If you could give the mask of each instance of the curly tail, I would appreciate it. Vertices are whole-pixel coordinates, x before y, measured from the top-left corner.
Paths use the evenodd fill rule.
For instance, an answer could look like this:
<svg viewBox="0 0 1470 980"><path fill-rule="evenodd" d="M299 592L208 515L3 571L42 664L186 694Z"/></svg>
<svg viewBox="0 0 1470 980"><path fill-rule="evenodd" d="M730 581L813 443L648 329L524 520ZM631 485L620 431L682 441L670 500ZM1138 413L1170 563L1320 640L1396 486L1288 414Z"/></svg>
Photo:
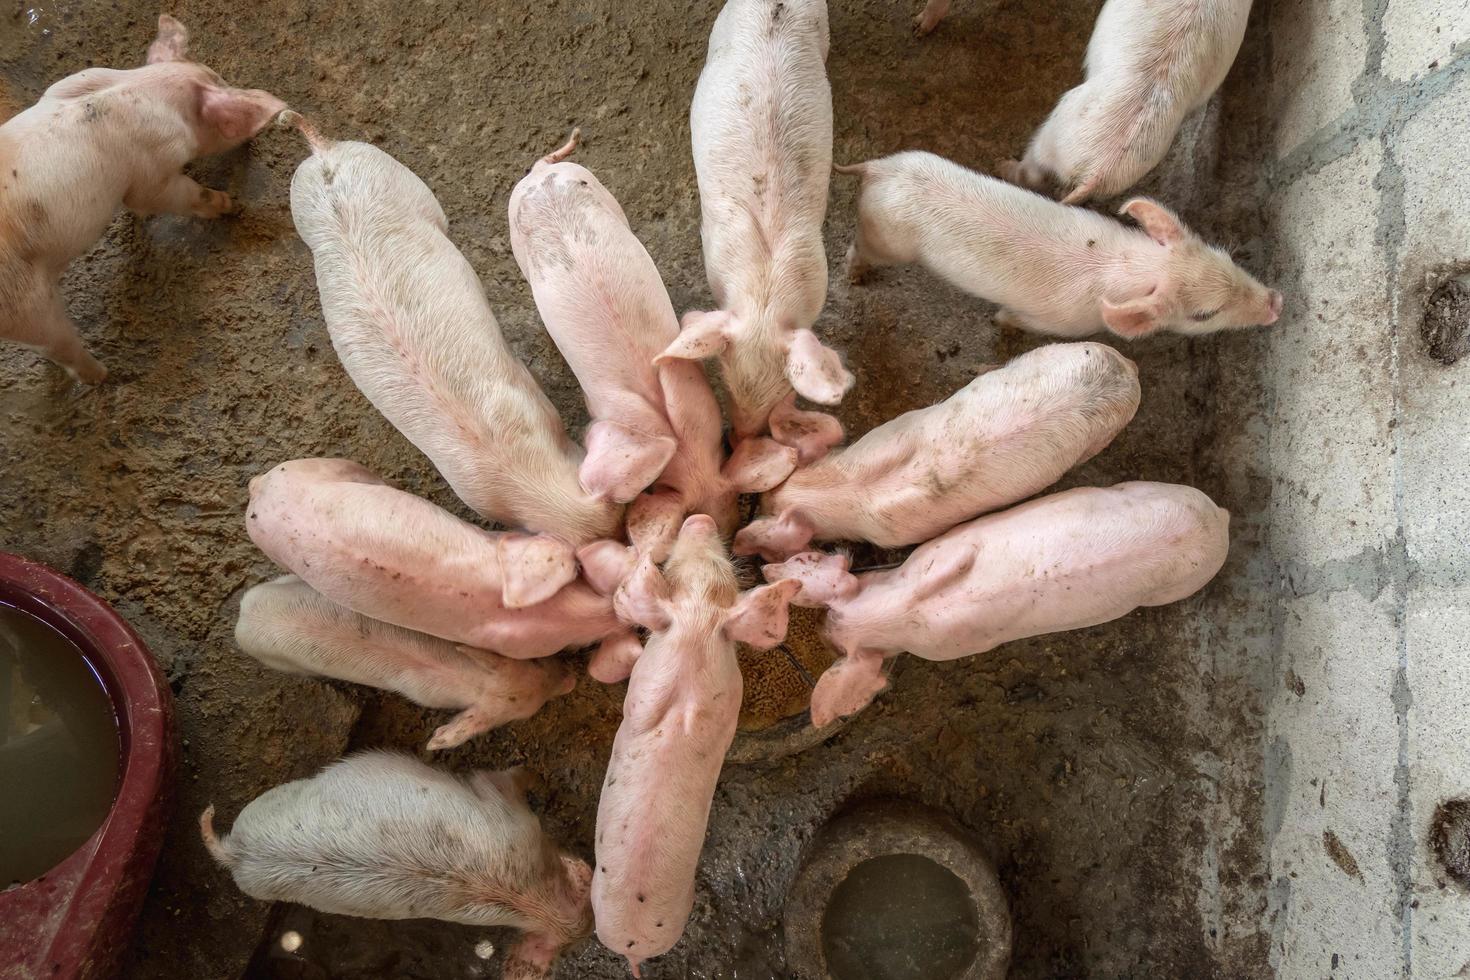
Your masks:
<svg viewBox="0 0 1470 980"><path fill-rule="evenodd" d="M578 145L580 137L580 128L574 128L567 142L555 151L542 158L541 163L552 165L564 161L572 155Z"/></svg>
<svg viewBox="0 0 1470 980"><path fill-rule="evenodd" d="M199 820L199 826L204 845L211 855L218 863L227 868L232 868L237 862L235 857L228 849L227 845L218 839L213 828L212 822L215 809L211 803L201 814Z"/></svg>
<svg viewBox="0 0 1470 980"><path fill-rule="evenodd" d="M323 136L317 128L297 111L290 109L285 109L276 118L276 125L281 126L293 126L303 135L314 152L319 153L334 145L334 141Z"/></svg>
<svg viewBox="0 0 1470 980"><path fill-rule="evenodd" d="M832 168L834 172L841 174L854 175L861 177L866 175L868 163L864 162L860 162L855 164L840 164L834 163Z"/></svg>

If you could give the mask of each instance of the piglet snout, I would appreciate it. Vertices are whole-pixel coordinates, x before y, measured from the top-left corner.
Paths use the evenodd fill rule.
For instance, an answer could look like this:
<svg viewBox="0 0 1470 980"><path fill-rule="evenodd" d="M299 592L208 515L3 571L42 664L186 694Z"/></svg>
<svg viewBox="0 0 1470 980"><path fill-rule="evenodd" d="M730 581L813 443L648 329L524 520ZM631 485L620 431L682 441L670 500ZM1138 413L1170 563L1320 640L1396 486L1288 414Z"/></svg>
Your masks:
<svg viewBox="0 0 1470 980"><path fill-rule="evenodd" d="M1263 321L1263 325L1269 325L1275 323L1279 318L1283 308L1284 300L1283 294L1276 290L1269 290L1267 301L1268 313L1266 317Z"/></svg>

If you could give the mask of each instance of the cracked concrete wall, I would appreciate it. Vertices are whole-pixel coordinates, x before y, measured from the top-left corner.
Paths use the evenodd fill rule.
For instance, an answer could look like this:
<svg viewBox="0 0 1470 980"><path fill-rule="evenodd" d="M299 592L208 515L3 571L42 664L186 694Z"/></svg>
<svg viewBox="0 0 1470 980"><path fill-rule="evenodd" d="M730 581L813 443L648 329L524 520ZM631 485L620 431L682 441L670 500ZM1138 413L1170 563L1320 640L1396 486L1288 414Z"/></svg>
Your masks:
<svg viewBox="0 0 1470 980"><path fill-rule="evenodd" d="M1273 140L1271 229L1277 278L1292 299L1290 316L1270 336L1270 419L1261 445L1273 483L1266 541L1277 578L1264 756L1271 962L1280 977L1442 977L1470 975L1470 921L1464 889L1448 881L1428 842L1435 809L1442 801L1470 795L1470 715L1462 688L1470 667L1470 582L1465 553L1470 527L1470 449L1463 421L1470 406L1470 363L1442 364L1429 356L1421 332L1425 299L1436 284L1470 266L1470 188L1463 171L1470 154L1470 5L1454 0L1278 0L1270 6Z"/></svg>

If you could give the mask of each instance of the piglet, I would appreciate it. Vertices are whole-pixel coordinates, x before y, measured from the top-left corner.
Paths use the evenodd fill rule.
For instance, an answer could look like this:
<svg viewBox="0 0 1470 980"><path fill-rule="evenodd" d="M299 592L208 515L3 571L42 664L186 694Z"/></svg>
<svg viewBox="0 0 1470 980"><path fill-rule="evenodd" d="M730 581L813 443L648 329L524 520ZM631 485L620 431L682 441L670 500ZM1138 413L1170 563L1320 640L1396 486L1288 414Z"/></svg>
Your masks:
<svg viewBox="0 0 1470 980"><path fill-rule="evenodd" d="M519 659L547 656L564 648L591 643L621 631L609 600L576 580L576 563L563 541L549 537L484 531L413 495L390 486L362 466L345 459L305 459L283 463L251 481L246 531L264 553L330 600L373 619Z"/></svg>
<svg viewBox="0 0 1470 980"><path fill-rule="evenodd" d="M870 431L858 442L800 470L762 500L763 516L739 531L734 542L735 554L758 554L776 562L804 549L812 541L863 540L888 548L925 542L960 522L1031 496L1056 481L1070 468L1100 452L1132 418L1140 401L1136 365L1110 347L1092 342L1042 346L980 376L944 402L904 414Z"/></svg>
<svg viewBox="0 0 1470 980"><path fill-rule="evenodd" d="M66 267L100 238L120 204L139 214L167 213L214 219L235 209L228 193L203 187L180 171L191 160L235 148L261 131L287 105L264 91L230 88L212 69L187 59L188 31L173 17L162 15L144 67L126 70L90 68L59 81L46 90L39 102L0 125L0 336L36 350L79 380L92 385L104 381L107 371L85 348L77 328L67 314L57 284Z"/></svg>
<svg viewBox="0 0 1470 980"><path fill-rule="evenodd" d="M932 661L951 660L982 653L1010 640L1095 625L1121 617L1139 606L1162 605L1185 598L1202 588L1222 566L1228 549L1228 514L1197 489L1167 484L1131 481L1108 488L1079 488L1051 495L959 526L916 549L898 569L850 575L846 556L808 552L763 570L768 581L801 583L796 604L827 607L826 636L842 656L820 677L812 696L811 721L817 728L862 709L883 688L882 661L904 651Z"/></svg>
<svg viewBox="0 0 1470 980"><path fill-rule="evenodd" d="M538 161L510 195L509 220L513 253L533 292L543 322L579 381L593 422L586 436L587 455L579 468L582 488L598 498L622 503L638 499L629 514L628 529L635 543L663 559L686 512L708 513L727 534L734 529L736 493L767 490L779 483L796 466L797 452L767 439L748 440L723 470L722 424L717 402L699 363L656 359L679 335L678 321L656 266L630 227L618 202L588 169L567 160L577 145L577 132L565 146ZM638 497L641 490L656 484L659 493Z"/></svg>
<svg viewBox="0 0 1470 980"><path fill-rule="evenodd" d="M1234 264L1224 251L1201 242L1170 210L1147 198L1132 198L1119 211L1139 223L1135 229L1083 208L1070 207L924 152L911 151L836 170L862 176L856 239L848 254L849 273L855 283L873 266L918 263L965 291L1003 306L998 322L1056 336L1081 337L1105 328L1124 338L1138 338L1162 329L1195 336L1227 328L1275 323L1284 300Z"/></svg>
<svg viewBox="0 0 1470 980"><path fill-rule="evenodd" d="M314 153L298 167L291 183L291 206L296 228L313 253L323 312L333 345L352 380L382 414L428 457L462 500L486 519L512 527L558 535L574 546L609 535L619 527L620 507L587 493L577 481L582 450L569 440L559 415L531 375L506 345L475 272L447 235L447 219L431 191L414 173L383 151L366 143L328 140L297 115L289 116L307 137Z"/></svg>
<svg viewBox="0 0 1470 980"><path fill-rule="evenodd" d="M626 957L636 977L641 961L669 950L682 934L693 904L695 874L715 787L726 751L733 740L742 697L742 681L735 650L737 640L765 650L784 640L789 600L799 585L790 581L739 593L734 572L712 518L698 514L685 520L663 573L646 554L618 590L615 600L624 618L647 626L653 633L633 669L599 804L592 897L599 938L608 948Z"/></svg>
<svg viewBox="0 0 1470 980"><path fill-rule="evenodd" d="M1065 203L1115 196L1135 184L1165 157L1184 118L1205 104L1225 79L1243 40L1252 0L1194 0L1185 4L1150 0L1106 0L1086 52L1086 81L1066 93L1034 137L1021 161L1002 164L1000 171L1005 178L1040 190L1055 181L1066 190Z"/></svg>
<svg viewBox="0 0 1470 980"><path fill-rule="evenodd" d="M564 852L546 836L523 795L523 772L479 770L466 779L429 767L403 754L364 751L332 764L317 775L275 787L245 806L227 835L215 837L212 805L200 815L200 830L207 850L248 896L263 901L291 901L327 913L381 919L432 918L476 926L510 926L526 933L509 954L504 976L510 980L549 977L558 950L592 932L592 917L588 897L590 870L585 862Z"/></svg>
<svg viewBox="0 0 1470 980"><path fill-rule="evenodd" d="M692 147L701 200L703 254L710 288L719 311L687 313L680 336L664 352L667 358L701 359L718 354L729 395L735 443L767 431L813 458L842 437L834 419L819 424L806 413L791 427L772 423L771 415L794 392L821 404L837 404L853 381L836 352L824 346L811 330L827 295L827 268L821 230L826 210L832 142L831 93L824 66L829 47L826 0L729 0L716 20L691 109Z"/></svg>
<svg viewBox="0 0 1470 980"><path fill-rule="evenodd" d="M517 660L374 620L328 600L294 575L288 575L250 588L242 599L234 637L242 650L267 666L287 672L328 677L394 691L425 707L463 709L448 723L438 729L426 745L429 751L457 746L472 737L506 723L531 717L550 699L569 692L575 685L574 675L555 659Z"/></svg>

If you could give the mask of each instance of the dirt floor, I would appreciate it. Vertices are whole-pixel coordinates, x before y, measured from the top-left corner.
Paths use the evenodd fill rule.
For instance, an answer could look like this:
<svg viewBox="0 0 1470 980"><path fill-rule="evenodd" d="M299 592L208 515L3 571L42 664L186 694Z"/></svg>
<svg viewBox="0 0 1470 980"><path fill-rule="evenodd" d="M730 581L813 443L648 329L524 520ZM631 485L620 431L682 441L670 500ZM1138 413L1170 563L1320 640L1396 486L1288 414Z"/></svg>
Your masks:
<svg viewBox="0 0 1470 980"><path fill-rule="evenodd" d="M287 187L304 147L293 133L270 131L242 150L191 168L202 181L236 193L246 211L222 222L122 216L64 280L69 309L112 377L97 390L80 389L29 352L0 346L0 547L52 564L111 600L145 637L172 682L183 749L178 807L126 975L132 978L235 978L282 927L303 932L306 965L261 953L252 976L497 976L473 946L504 934L427 922L373 923L271 908L243 897L199 846L194 817L213 801L222 827L254 796L360 746L419 747L443 716L368 690L272 674L235 650L231 634L240 593L275 572L243 531L246 480L287 458L346 455L468 518L423 457L374 412L341 370L322 324L309 252L292 230ZM904 663L891 692L828 742L782 760L728 767L716 793L694 914L681 944L645 967L645 978L782 978L779 919L805 845L832 814L858 798L895 794L945 809L972 831L993 858L1013 905L1016 977L1266 976L1264 865L1255 833L1260 820L1261 730L1252 670L1221 665L1245 656L1255 617L1265 479L1220 447L1261 418L1261 341L1249 332L1197 340L1157 339L1126 347L1140 365L1144 402L1131 428L1065 485L1143 478L1196 484L1233 512L1234 545L1228 567L1202 596L1086 631L1010 644L988 656L946 664ZM315 116L328 134L374 141L414 169L436 192L510 339L575 428L586 423L575 382L544 332L510 253L505 214L508 193L530 162L582 126L580 157L620 200L682 309L707 307L686 113L718 4L581 0L336 4L185 2L170 10L193 30L195 55L235 84L264 87ZM982 169L1018 151L1062 91L1076 80L1097 1L962 0L933 37L914 39L909 2L846 0L832 5L830 63L839 162L921 147ZM851 288L838 272L817 331L846 354L859 380L839 414L853 436L901 412L948 396L977 371L1039 343L994 328L990 309L913 269ZM1265 38L1258 19L1220 99L1190 124L1150 189L1208 238L1232 245L1242 265L1269 276L1260 208ZM588 682L535 717L441 756L453 768L527 764L544 778L534 797L552 834L590 857L596 801L623 691ZM136 0L43 3L0 6L0 109L28 104L52 81L86 66L140 64L158 10ZM835 271L850 239L854 186L835 179L826 240ZM591 941L564 959L558 977L624 977L623 962Z"/></svg>

